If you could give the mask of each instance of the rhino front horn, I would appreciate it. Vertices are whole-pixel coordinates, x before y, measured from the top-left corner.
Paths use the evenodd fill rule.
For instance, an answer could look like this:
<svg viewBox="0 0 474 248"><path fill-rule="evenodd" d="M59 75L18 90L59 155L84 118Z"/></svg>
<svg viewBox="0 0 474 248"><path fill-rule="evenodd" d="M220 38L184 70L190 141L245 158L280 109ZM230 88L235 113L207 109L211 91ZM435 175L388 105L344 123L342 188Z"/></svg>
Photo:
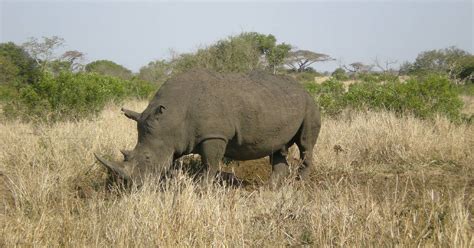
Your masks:
<svg viewBox="0 0 474 248"><path fill-rule="evenodd" d="M94 154L97 160L109 170L113 171L115 173L120 177L127 180L130 180L130 177L125 173L121 167L112 162L109 161L104 159L95 153Z"/></svg>
<svg viewBox="0 0 474 248"><path fill-rule="evenodd" d="M133 120L138 121L140 118L141 114L134 111L123 108L121 110L124 114L127 117Z"/></svg>

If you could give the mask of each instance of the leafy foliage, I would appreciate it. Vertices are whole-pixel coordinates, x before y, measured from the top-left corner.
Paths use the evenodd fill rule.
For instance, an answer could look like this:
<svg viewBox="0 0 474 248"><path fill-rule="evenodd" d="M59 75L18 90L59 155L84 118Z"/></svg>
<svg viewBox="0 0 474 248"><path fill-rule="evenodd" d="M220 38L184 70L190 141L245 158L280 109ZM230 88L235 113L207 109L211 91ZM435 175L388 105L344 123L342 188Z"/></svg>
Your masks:
<svg viewBox="0 0 474 248"><path fill-rule="evenodd" d="M323 75L313 70L309 70L302 72L295 72L291 70L287 72L289 73L289 74L294 76L295 77L297 81L304 82L310 82L310 83L315 81L315 77L319 77Z"/></svg>
<svg viewBox="0 0 474 248"><path fill-rule="evenodd" d="M137 76L139 79L157 84L161 84L162 83L167 79L168 79L172 71L172 64L164 60L156 60L158 61L153 61L151 62L147 65L142 67L139 72Z"/></svg>
<svg viewBox="0 0 474 248"><path fill-rule="evenodd" d="M1 56L0 57L0 84L6 84L15 81L17 77L19 72L19 68L14 64L8 58Z"/></svg>
<svg viewBox="0 0 474 248"><path fill-rule="evenodd" d="M55 52L56 49L63 46L65 44L65 40L63 38L56 36L50 37L42 37L42 41L34 37L30 37L27 42L25 42L22 46L29 54L35 61L40 68L41 72L46 71L51 61L56 59Z"/></svg>
<svg viewBox="0 0 474 248"><path fill-rule="evenodd" d="M122 79L128 80L132 78L132 72L128 69L123 66L116 63L112 61L106 60L97 60L86 65L85 67L85 71L90 72L92 72L107 76L116 77Z"/></svg>
<svg viewBox="0 0 474 248"><path fill-rule="evenodd" d="M444 49L424 51L418 55L415 61L412 65L404 65L404 69L408 68L409 74L416 75L424 75L436 73L446 74L452 79L466 80L470 82L474 82L474 56L465 51L455 47L449 47Z"/></svg>
<svg viewBox="0 0 474 248"><path fill-rule="evenodd" d="M245 72L257 69L268 69L275 72L278 67L282 65L290 49L290 45L284 43L280 44L276 44L276 38L272 35L266 35L253 32L248 33L243 33L237 36L232 36L226 39L219 40L217 43L205 48L199 49L195 54L182 54L173 61L174 67L174 73L188 70L192 68L204 68L213 70L219 72Z"/></svg>
<svg viewBox="0 0 474 248"><path fill-rule="evenodd" d="M338 68L330 75L337 80L342 81L348 80L349 78L349 77L346 72L343 68Z"/></svg>
<svg viewBox="0 0 474 248"><path fill-rule="evenodd" d="M438 114L446 116L453 120L459 120L461 116L460 110L463 104L459 97L457 88L446 77L434 74L426 77L413 78L403 83L397 80L386 81L382 81L380 77L372 76L363 78L363 81L353 84L346 90L341 82L334 78L320 84L306 84L305 87L315 98L320 105L323 112L330 115L336 115L342 112L347 107L360 110L373 109L379 110L383 109L395 112L400 114L409 113L421 118L431 118Z"/></svg>
<svg viewBox="0 0 474 248"><path fill-rule="evenodd" d="M4 110L7 116L13 117L18 116L28 119L39 120L48 120L53 121L67 119L76 119L86 117L95 114L102 109L107 102L112 101L120 101L128 97L146 98L155 88L150 84L140 80L124 80L117 78L88 73L78 73L62 72L59 76L55 77L51 74L45 73L38 82L23 88L20 91L19 100L10 102L6 105Z"/></svg>
<svg viewBox="0 0 474 248"><path fill-rule="evenodd" d="M456 66L455 70L457 73L457 77L461 80L467 80L465 81L472 83L470 84L474 84L474 55L467 55L460 59L459 60Z"/></svg>
<svg viewBox="0 0 474 248"><path fill-rule="evenodd" d="M22 47L18 46L11 42L6 43L0 43L0 76L1 74L0 82L6 83L10 83L14 81L21 83L32 83L36 81L39 77L40 73L39 69L35 61Z"/></svg>
<svg viewBox="0 0 474 248"><path fill-rule="evenodd" d="M325 61L334 60L330 56L325 54L313 52L308 50L298 50L290 52L289 52L288 56L286 59L286 64L292 68L294 70L300 72L305 71L305 69L309 67L312 64L316 62L321 62Z"/></svg>
<svg viewBox="0 0 474 248"><path fill-rule="evenodd" d="M344 98L345 96L345 91L344 86L341 82L334 79L330 79L320 84L310 83L306 83L305 86L308 91L315 96L315 99L318 103L323 113L330 115L336 115L340 113L346 106Z"/></svg>

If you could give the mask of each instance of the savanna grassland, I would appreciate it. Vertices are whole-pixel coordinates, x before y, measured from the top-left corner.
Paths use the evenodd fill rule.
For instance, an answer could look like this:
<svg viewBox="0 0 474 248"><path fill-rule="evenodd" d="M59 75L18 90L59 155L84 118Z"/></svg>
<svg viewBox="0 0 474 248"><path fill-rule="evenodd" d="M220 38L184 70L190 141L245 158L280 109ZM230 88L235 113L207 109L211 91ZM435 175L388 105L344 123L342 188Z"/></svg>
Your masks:
<svg viewBox="0 0 474 248"><path fill-rule="evenodd" d="M94 159L93 152L107 154L114 159L121 159L119 149L132 148L137 140L135 123L122 116L117 105L110 104L97 118L44 124L34 124L5 119L0 122L0 169L3 173L4 193L12 192L13 198L4 197L5 205L1 218L0 247L26 246L121 247L182 247L223 246L276 247L305 245L316 247L340 246L361 247L411 247L424 246L447 247L470 247L474 245L473 233L474 191L474 128L472 124L456 124L443 117L425 120L409 116L401 117L386 111L364 112L347 111L337 117L325 117L315 151L315 167L309 182L290 180L277 190L270 190L265 183L271 168L265 160L233 163L226 167L248 182L246 186L234 188L216 185L203 190L184 171L177 171L174 177L161 185L150 180L141 188L127 193L107 184L107 173ZM132 109L141 110L147 105L143 100L124 103ZM295 148L290 153L292 168L297 166ZM185 168L191 159L184 161Z"/></svg>

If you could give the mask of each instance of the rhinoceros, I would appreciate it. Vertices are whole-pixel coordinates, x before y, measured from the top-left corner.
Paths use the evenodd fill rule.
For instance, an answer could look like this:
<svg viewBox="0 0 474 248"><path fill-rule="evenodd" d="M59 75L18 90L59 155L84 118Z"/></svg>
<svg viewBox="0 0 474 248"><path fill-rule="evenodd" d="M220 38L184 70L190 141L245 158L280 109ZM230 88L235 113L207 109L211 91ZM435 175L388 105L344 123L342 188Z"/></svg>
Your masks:
<svg viewBox="0 0 474 248"><path fill-rule="evenodd" d="M302 179L306 178L313 161L313 150L320 131L321 122L319 109L312 98L299 83L289 77L273 75L258 71L245 74L235 73L224 74L203 70L192 70L169 79L160 88L142 113L122 109L125 116L137 122L138 141L133 151L122 151L124 158L123 162L110 162L96 154L96 158L106 167L125 180L140 184L147 175L162 175L170 169L173 160L192 153L201 155L202 162L207 168L206 179L212 181L219 173L219 164L224 157L236 160L252 160L269 156L272 167L271 181L278 181L289 173L286 157L288 148L294 144L298 146L302 162L298 172Z"/></svg>

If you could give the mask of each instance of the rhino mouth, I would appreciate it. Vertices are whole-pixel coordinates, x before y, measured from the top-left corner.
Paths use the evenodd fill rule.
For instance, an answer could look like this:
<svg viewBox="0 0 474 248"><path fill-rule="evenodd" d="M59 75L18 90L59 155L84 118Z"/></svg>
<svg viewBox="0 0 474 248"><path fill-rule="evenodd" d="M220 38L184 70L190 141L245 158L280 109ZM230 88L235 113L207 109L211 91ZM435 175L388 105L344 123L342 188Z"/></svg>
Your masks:
<svg viewBox="0 0 474 248"><path fill-rule="evenodd" d="M98 161L110 171L111 171L123 179L128 180L132 179L130 177L119 165L114 162L109 161L94 153L95 156Z"/></svg>

